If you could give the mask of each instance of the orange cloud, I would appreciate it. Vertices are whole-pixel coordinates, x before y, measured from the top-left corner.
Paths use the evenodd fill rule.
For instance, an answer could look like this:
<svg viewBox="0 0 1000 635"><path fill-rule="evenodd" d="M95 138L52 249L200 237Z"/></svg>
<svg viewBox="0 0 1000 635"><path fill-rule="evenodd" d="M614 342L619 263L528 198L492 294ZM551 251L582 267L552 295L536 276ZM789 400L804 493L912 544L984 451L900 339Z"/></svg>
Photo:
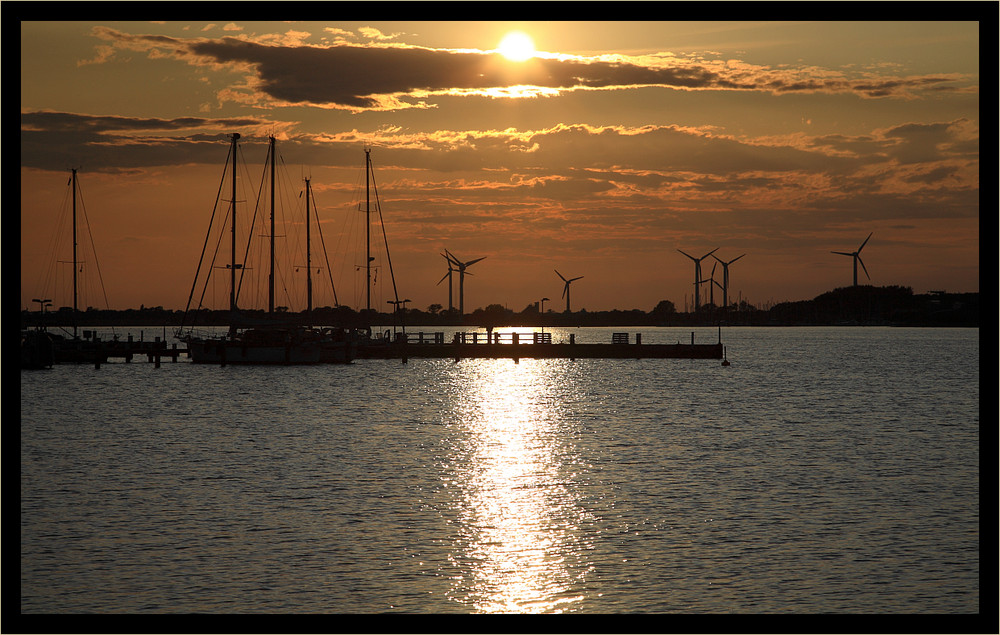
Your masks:
<svg viewBox="0 0 1000 635"><path fill-rule="evenodd" d="M843 72L813 67L765 67L736 60L712 61L681 58L672 54L587 57L563 55L543 55L513 65L497 53L474 50L435 49L397 44L315 46L303 44L308 34L288 32L284 38L247 36L186 40L161 36L127 34L104 26L93 29L94 35L108 42L89 63L105 62L114 56L109 47L173 56L190 63L234 68L253 78L246 85L271 104L302 104L350 110L394 110L429 107L422 100L435 95L483 95L506 98L548 96L576 90L618 90L655 86L684 90L751 91L779 94L796 93L848 93L867 98L914 98L924 90L961 89L962 75L942 74L899 77L868 72L852 77ZM373 29L363 29L362 35L379 40L392 39L400 34L384 35Z"/></svg>

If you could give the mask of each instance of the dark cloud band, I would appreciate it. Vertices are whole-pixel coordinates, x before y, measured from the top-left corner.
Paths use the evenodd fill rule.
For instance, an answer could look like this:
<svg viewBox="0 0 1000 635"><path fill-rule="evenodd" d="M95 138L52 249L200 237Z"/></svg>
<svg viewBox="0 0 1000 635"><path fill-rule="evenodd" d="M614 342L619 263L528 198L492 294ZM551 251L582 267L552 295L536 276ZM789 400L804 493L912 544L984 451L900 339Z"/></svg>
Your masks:
<svg viewBox="0 0 1000 635"><path fill-rule="evenodd" d="M939 89L958 78L949 76L887 77L850 78L838 76L815 79L807 69L774 69L737 64L696 63L665 55L625 58L536 57L517 64L494 52L436 49L394 45L341 45L325 47L264 44L237 38L184 40L154 36L126 34L103 28L96 35L129 49L156 49L194 63L244 66L256 76L252 86L276 101L355 109L383 108L386 95L400 98L437 93L477 91L528 85L554 90L633 88L641 86L655 86L691 90L761 91L775 93L808 92L852 93L869 98L911 95L912 91Z"/></svg>

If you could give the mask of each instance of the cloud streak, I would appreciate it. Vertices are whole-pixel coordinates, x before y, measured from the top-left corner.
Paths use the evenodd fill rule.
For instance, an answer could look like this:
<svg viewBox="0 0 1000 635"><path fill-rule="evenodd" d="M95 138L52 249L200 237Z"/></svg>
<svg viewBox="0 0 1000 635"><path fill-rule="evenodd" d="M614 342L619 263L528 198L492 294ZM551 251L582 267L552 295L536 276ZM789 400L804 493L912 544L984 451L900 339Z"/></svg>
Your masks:
<svg viewBox="0 0 1000 635"><path fill-rule="evenodd" d="M904 124L863 136L830 135L813 138L739 139L708 130L648 125L643 127L566 125L531 131L447 131L412 133L390 130L369 141L398 168L421 176L394 184L395 196L412 198L415 210L426 204L419 202L451 190L449 205L485 203L491 199L585 207L593 203L684 211L712 212L754 208L813 210L846 209L853 205L884 218L905 212L894 203L881 210L858 202L861 197L892 198L908 196L911 208L921 210L921 201L935 201L943 213L965 215L977 213L967 197L979 191L978 130L965 120L927 124ZM93 171L120 171L179 164L216 164L231 132L240 131L247 144L261 144L279 126L264 118L135 118L51 112L22 112L22 165L46 170L84 163ZM359 133L304 136L287 123L281 133L283 153L297 164L348 168L358 163ZM440 180L449 174L455 182Z"/></svg>
<svg viewBox="0 0 1000 635"><path fill-rule="evenodd" d="M239 23L240 31L220 21L208 28L186 23L140 26L34 25L35 36L22 38L21 158L22 271L28 271L68 168L81 168L99 222L124 275L152 265L163 274L156 286L143 282L127 304L177 304L163 294L189 275L181 263L195 263L234 131L239 133L247 171L239 181L250 190L264 182L267 136L276 135L291 198L308 174L327 238L359 219L356 202L363 199L364 147L371 148L393 250L410 297L422 305L441 295L440 249L490 258L475 287L514 301L548 292L531 272L554 264L580 270L611 306L647 306L691 292L689 262L676 251L718 248L725 258L751 252L738 266L746 294L800 298L846 282L849 273L829 250L855 245L874 230L872 257L880 281L949 289L948 268L960 268L969 288L977 286L980 137L975 31L970 25L901 26L888 37L872 24L861 37L853 26L762 24L717 36L670 25L591 23L588 33L537 24L536 37L564 50L618 52L605 55L542 54L521 64L491 51L460 47L497 38L495 24L380 23ZM70 33L77 58L58 53Z"/></svg>
<svg viewBox="0 0 1000 635"><path fill-rule="evenodd" d="M106 62L114 58L113 49L144 51L150 56L175 58L191 64L227 67L249 74L248 88L272 105L302 104L350 110L389 110L428 106L424 100L435 95L518 95L510 88L528 86L553 94L578 90L618 90L642 87L659 87L683 90L754 91L775 94L808 93L852 94L864 98L912 98L924 91L954 89L961 76L944 74L900 77L867 73L853 78L840 71L812 68L771 68L733 60L713 61L686 59L671 54L587 57L543 54L522 63L513 63L493 51L441 49L382 43L359 45L310 46L299 43L303 34L297 33L293 43L260 42L246 36L211 39L181 39L162 36L129 34L101 26L92 33L109 44L101 45L93 62Z"/></svg>
<svg viewBox="0 0 1000 635"><path fill-rule="evenodd" d="M44 169L63 169L84 165L94 171L111 172L190 163L207 163L209 154L217 154L217 148L231 131L252 130L262 132L273 127L272 122L250 117L211 119L188 117L168 119L89 115L74 113L40 111L21 113L21 167Z"/></svg>

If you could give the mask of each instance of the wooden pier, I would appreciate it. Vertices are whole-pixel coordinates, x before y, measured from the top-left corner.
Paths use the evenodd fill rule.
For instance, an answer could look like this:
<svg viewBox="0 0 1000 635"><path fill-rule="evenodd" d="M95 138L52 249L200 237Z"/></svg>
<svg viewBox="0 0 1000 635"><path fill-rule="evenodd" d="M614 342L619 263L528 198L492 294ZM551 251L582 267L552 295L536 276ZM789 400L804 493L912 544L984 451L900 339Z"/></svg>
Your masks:
<svg viewBox="0 0 1000 635"><path fill-rule="evenodd" d="M720 331L718 343L696 343L692 332L690 343L660 344L643 344L641 333L632 334L624 332L613 333L609 343L581 343L570 333L568 342L553 343L551 333L491 332L456 332L448 339L443 332L397 334L395 339L387 338L377 342L358 344L356 359L397 359L405 363L410 359L452 359L457 362L464 359L510 359L516 362L523 358L532 359L726 359ZM128 363L139 356L158 366L164 358L176 362L181 355L189 355L187 346L174 343L168 344L158 336L152 341L128 339L103 340L92 335L83 339L52 338L54 363L79 363L92 364L97 368L113 359L121 359Z"/></svg>
<svg viewBox="0 0 1000 635"><path fill-rule="evenodd" d="M169 345L158 337L151 341L136 340L130 334L127 339L103 340L95 336L86 337L81 339L54 338L54 363L91 363L98 367L112 359L122 359L128 364L138 357L145 357L148 361L158 366L164 358L176 362L179 356L187 353L186 347L179 347L176 342Z"/></svg>
<svg viewBox="0 0 1000 635"><path fill-rule="evenodd" d="M708 344L695 344L693 333L690 344L643 344L639 333L632 341L629 333L614 333L610 343L577 343L571 333L569 342L553 343L549 332L525 334L515 333L455 333L451 340L446 340L443 333L423 333L400 335L394 342L359 346L357 359L400 359L405 363L409 358L462 359L512 359L516 361L522 358L557 359L724 359L724 348L721 342Z"/></svg>

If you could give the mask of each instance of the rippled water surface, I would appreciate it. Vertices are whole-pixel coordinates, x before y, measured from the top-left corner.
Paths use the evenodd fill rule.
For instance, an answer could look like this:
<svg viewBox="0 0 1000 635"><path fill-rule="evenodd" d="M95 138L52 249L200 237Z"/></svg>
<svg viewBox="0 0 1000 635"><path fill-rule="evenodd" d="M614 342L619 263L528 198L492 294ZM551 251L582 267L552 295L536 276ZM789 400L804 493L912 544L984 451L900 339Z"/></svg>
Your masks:
<svg viewBox="0 0 1000 635"><path fill-rule="evenodd" d="M21 373L21 612L596 613L977 613L979 609L979 332L975 329L809 328L733 328L721 331L731 367L714 360L399 360L310 367L220 367L168 362L67 366ZM641 329L644 342L690 341L690 329ZM555 330L554 342L574 332L578 341L607 341L615 329ZM703 329L697 340L715 342L716 330Z"/></svg>

